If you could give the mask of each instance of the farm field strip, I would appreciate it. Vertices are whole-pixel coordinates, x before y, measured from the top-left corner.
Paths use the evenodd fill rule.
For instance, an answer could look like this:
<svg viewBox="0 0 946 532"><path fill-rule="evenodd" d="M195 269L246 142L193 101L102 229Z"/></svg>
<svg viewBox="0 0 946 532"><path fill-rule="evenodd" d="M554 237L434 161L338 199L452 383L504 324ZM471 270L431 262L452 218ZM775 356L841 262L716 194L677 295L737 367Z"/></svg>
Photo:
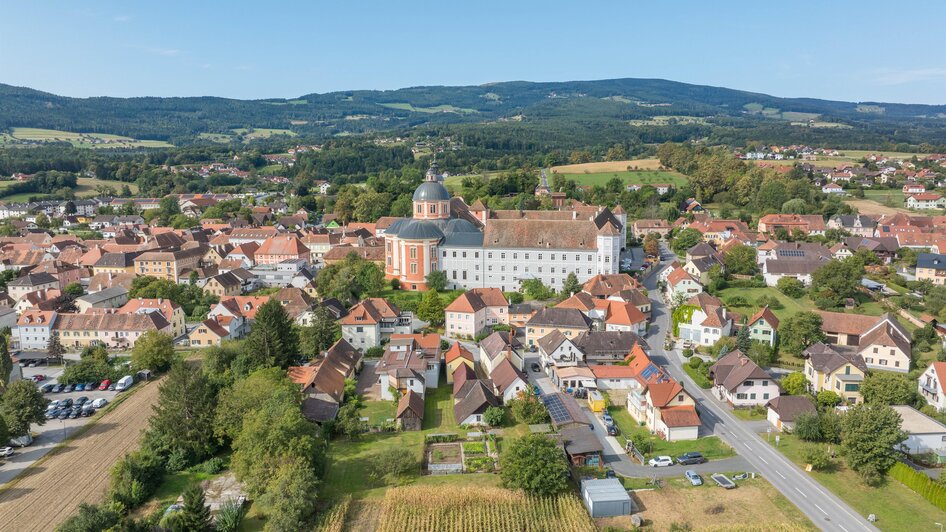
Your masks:
<svg viewBox="0 0 946 532"><path fill-rule="evenodd" d="M139 384L144 388L104 415L87 430L53 450L41 461L8 484L0 493L0 528L7 530L28 531L50 531L75 512L80 503L97 503L102 501L107 490L111 466L125 454L137 448L142 430L146 428L151 411L150 407L158 397L158 382Z"/></svg>

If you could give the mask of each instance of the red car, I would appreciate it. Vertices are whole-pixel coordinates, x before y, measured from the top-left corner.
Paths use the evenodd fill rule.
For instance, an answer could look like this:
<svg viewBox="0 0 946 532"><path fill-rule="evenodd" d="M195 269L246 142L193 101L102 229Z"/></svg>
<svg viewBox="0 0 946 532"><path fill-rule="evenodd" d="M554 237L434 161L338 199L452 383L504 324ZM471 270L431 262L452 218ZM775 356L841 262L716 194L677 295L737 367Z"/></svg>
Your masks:
<svg viewBox="0 0 946 532"><path fill-rule="evenodd" d="M38 374L31 377L34 382L41 382L47 379L44 374Z"/></svg>
<svg viewBox="0 0 946 532"><path fill-rule="evenodd" d="M110 384L110 380L106 379L101 382L98 388L99 391L107 390Z"/></svg>

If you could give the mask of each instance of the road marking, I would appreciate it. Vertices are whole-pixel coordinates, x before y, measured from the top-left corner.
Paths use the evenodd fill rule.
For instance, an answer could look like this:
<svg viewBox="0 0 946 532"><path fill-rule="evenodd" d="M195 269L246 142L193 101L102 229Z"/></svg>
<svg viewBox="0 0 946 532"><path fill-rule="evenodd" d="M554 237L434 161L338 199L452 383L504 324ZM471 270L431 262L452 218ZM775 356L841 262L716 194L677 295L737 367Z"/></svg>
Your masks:
<svg viewBox="0 0 946 532"><path fill-rule="evenodd" d="M776 473L782 478L787 480L787 479L780 471L776 470Z"/></svg>
<svg viewBox="0 0 946 532"><path fill-rule="evenodd" d="M763 458L764 457L759 456L758 458L768 465L769 464L768 461Z"/></svg>
<svg viewBox="0 0 946 532"><path fill-rule="evenodd" d="M806 494L801 490L797 487L793 488L800 493L800 494L806 498L808 498L807 494Z"/></svg>
<svg viewBox="0 0 946 532"><path fill-rule="evenodd" d="M826 511L822 509L819 505L815 504L813 505L820 510L820 511L826 515L828 515Z"/></svg>
<svg viewBox="0 0 946 532"><path fill-rule="evenodd" d="M748 442L743 441L744 446L750 449L751 451L751 448L749 444L748 443Z"/></svg>
<svg viewBox="0 0 946 532"><path fill-rule="evenodd" d="M846 528L842 525L839 523L836 525L844 531L844 532L848 532Z"/></svg>

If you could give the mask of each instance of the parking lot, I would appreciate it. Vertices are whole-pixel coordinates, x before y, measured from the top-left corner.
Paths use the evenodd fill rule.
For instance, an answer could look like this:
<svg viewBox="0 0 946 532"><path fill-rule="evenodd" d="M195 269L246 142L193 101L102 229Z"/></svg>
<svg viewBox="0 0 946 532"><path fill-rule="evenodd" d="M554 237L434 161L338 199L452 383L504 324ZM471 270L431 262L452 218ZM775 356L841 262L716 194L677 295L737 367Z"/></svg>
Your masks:
<svg viewBox="0 0 946 532"><path fill-rule="evenodd" d="M32 430L34 437L33 443L26 447L18 448L13 456L6 458L0 466L0 486L16 477L19 473L39 459L89 421L90 417L79 417L74 419L48 419L44 425L33 425ZM105 398L109 403L115 398L117 391L100 391L96 390L90 391L63 393L47 393L43 396L50 400L62 400L68 398L74 401L83 396L92 401L99 398ZM38 374L46 375L46 380L37 383L37 387L50 383L57 383L56 378L62 374L62 367L47 367L43 365L34 368L22 367L24 379L29 379Z"/></svg>

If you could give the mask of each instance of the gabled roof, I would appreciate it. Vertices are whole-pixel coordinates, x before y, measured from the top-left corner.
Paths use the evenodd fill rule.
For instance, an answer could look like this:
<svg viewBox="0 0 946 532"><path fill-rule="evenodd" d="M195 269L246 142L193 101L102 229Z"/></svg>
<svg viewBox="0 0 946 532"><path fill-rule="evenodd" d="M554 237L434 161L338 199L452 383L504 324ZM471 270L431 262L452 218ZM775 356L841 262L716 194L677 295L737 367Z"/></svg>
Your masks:
<svg viewBox="0 0 946 532"><path fill-rule="evenodd" d="M622 273L620 274L598 274L586 281L581 290L595 297L607 297L622 290L631 289L637 289L641 288L641 284L627 274Z"/></svg>
<svg viewBox="0 0 946 532"><path fill-rule="evenodd" d="M461 423L473 414L482 413L490 406L498 406L499 402L492 390L484 381L481 380L467 381L466 391L461 389L462 397L456 396L457 401L454 406L454 412L456 421Z"/></svg>
<svg viewBox="0 0 946 532"><path fill-rule="evenodd" d="M530 327L543 326L549 327L578 328L590 329L592 321L580 311L572 308L544 308L534 315L526 325Z"/></svg>
<svg viewBox="0 0 946 532"><path fill-rule="evenodd" d="M675 398L679 394L683 391L683 386L674 380L670 379L666 381L648 384L647 388L653 405L659 408L663 408Z"/></svg>
<svg viewBox="0 0 946 532"><path fill-rule="evenodd" d="M772 380L771 376L745 355L738 349L728 353L717 361L710 369L710 373L713 378L715 384L723 386L726 390L730 391L734 390L747 379L765 379Z"/></svg>
<svg viewBox="0 0 946 532"><path fill-rule="evenodd" d="M557 329L553 329L552 331L538 340L539 347L547 354L551 353L561 345L567 338Z"/></svg>
<svg viewBox="0 0 946 532"><path fill-rule="evenodd" d="M383 298L368 298L355 305L348 314L339 320L340 325L354 325L375 324L379 322L383 319L393 319L399 316L400 310L392 303Z"/></svg>
<svg viewBox="0 0 946 532"><path fill-rule="evenodd" d="M457 341L447 350L444 356L445 358L445 363L449 364L453 361L461 358L467 360L472 364L474 361L474 355Z"/></svg>
<svg viewBox="0 0 946 532"><path fill-rule="evenodd" d="M861 355L854 353L852 349L848 349L838 346L830 346L821 342L817 342L803 351L803 357L809 359L810 363L814 369L820 373L824 373L829 374L849 363L864 372L868 370L865 362Z"/></svg>
<svg viewBox="0 0 946 532"><path fill-rule="evenodd" d="M514 384L517 379L524 383L528 383L528 379L526 375L512 364L508 358L500 361L489 375L499 393L504 393L506 389Z"/></svg>
<svg viewBox="0 0 946 532"><path fill-rule="evenodd" d="M777 330L779 325L779 320L769 308L767 304L747 321L747 325L751 326L760 319L764 319L772 328Z"/></svg>
<svg viewBox="0 0 946 532"><path fill-rule="evenodd" d="M672 428L700 426L701 422L694 406L690 405L666 407L660 409L661 419L667 427Z"/></svg>
<svg viewBox="0 0 946 532"><path fill-rule="evenodd" d="M790 422L794 421L800 414L811 412L816 412L816 408L810 399L805 396L795 396L781 395L767 402L767 406L773 410L778 414L781 421Z"/></svg>
<svg viewBox="0 0 946 532"><path fill-rule="evenodd" d="M424 406L425 404L424 397L412 390L408 390L399 400L395 418L402 418L407 412L411 412L418 418L422 420L424 416Z"/></svg>
<svg viewBox="0 0 946 532"><path fill-rule="evenodd" d="M522 347L520 343L509 331L495 331L480 342L480 347L491 361L499 356L504 355L510 350L516 350Z"/></svg>
<svg viewBox="0 0 946 532"><path fill-rule="evenodd" d="M464 293L459 296L444 309L448 312L476 312L484 308L491 307L508 307L508 302L500 289L496 288L475 288Z"/></svg>

